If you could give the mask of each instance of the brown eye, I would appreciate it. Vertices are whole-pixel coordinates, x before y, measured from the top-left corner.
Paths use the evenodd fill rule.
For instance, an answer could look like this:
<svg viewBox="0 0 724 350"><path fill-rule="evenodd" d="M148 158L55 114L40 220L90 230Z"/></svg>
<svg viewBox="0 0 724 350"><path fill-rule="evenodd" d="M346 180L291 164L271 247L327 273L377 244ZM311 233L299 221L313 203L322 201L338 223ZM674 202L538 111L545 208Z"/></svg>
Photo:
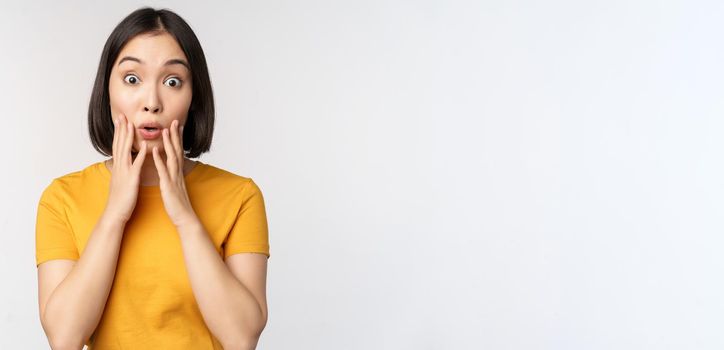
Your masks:
<svg viewBox="0 0 724 350"><path fill-rule="evenodd" d="M138 82L139 79L134 75L133 74L129 74L124 77L124 81L127 83L134 85Z"/></svg>
<svg viewBox="0 0 724 350"><path fill-rule="evenodd" d="M175 77L172 77L165 81L169 84L166 86L175 87L179 87L181 84L182 83L180 79Z"/></svg>

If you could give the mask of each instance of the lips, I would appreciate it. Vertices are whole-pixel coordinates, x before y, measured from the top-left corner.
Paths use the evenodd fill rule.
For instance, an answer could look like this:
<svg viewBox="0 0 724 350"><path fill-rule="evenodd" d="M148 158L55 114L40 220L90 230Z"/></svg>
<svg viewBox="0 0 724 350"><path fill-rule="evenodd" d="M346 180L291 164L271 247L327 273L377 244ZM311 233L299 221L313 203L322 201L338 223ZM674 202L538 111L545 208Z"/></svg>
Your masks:
<svg viewBox="0 0 724 350"><path fill-rule="evenodd" d="M153 130L154 129L159 130L157 129L162 129L162 125L160 123L156 122L144 122L139 125L138 128L139 129Z"/></svg>
<svg viewBox="0 0 724 350"><path fill-rule="evenodd" d="M157 139L161 134L162 126L159 122L144 122L139 125L138 129L142 137L147 140Z"/></svg>

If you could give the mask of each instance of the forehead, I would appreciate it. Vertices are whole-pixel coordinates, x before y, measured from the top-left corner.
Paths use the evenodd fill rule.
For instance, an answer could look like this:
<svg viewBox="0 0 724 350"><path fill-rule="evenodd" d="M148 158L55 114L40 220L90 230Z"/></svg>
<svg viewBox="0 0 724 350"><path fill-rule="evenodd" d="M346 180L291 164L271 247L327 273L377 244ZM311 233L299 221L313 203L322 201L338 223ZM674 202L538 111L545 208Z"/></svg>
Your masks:
<svg viewBox="0 0 724 350"><path fill-rule="evenodd" d="M127 42L118 55L114 67L118 65L118 61L125 56L132 56L138 58L147 65L160 67L169 59L176 58L187 59L183 51L175 38L168 33L164 33L155 35L149 34L141 34L136 36Z"/></svg>

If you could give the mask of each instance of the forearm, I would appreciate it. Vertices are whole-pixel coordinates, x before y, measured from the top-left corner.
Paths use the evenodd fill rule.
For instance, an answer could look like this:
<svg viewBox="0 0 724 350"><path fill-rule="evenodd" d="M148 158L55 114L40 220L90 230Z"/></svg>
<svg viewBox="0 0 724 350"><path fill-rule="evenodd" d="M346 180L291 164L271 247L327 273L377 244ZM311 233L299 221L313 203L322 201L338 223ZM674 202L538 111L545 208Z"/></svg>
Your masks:
<svg viewBox="0 0 724 350"><path fill-rule="evenodd" d="M193 219L191 224L178 228L186 266L193 292L205 322L209 329L223 345L225 349L244 348L254 349L265 324L264 316L258 303L251 292L235 277L226 265L214 246L201 222Z"/></svg>
<svg viewBox="0 0 724 350"><path fill-rule="evenodd" d="M65 347L81 349L85 341L90 337L100 321L114 278L125 222L112 219L103 215L96 224L84 250L79 259L63 281L58 285L49 298L41 316L42 325L51 344L59 344Z"/></svg>

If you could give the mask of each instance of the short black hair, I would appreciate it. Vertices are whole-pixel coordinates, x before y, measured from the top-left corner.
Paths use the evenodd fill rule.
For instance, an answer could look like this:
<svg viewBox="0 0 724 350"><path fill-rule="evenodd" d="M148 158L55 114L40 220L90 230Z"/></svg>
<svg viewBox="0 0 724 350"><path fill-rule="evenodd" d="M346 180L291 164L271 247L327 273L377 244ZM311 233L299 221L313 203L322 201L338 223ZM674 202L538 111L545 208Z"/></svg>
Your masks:
<svg viewBox="0 0 724 350"><path fill-rule="evenodd" d="M175 38L188 60L192 76L192 98L182 140L185 156L191 158L199 157L203 153L209 151L213 135L215 112L212 88L204 53L198 39L189 25L177 14L167 9L156 10L147 6L136 10L123 19L110 34L104 46L90 100L88 114L88 123L90 138L95 149L105 156L111 156L114 127L111 116L109 90L109 80L113 65L121 50L128 41L140 34L159 34L168 33Z"/></svg>

